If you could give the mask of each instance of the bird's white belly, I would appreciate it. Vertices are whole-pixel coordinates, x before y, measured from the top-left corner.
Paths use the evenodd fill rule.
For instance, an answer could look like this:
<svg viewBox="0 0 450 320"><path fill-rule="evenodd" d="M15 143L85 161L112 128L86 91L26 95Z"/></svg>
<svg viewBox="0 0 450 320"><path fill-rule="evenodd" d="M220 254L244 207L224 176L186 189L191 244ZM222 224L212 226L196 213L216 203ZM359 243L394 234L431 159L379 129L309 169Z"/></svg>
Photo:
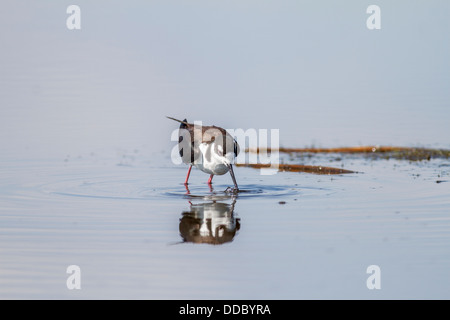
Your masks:
<svg viewBox="0 0 450 320"><path fill-rule="evenodd" d="M234 153L228 153L224 157L215 153L215 143L203 143L199 145L199 155L194 162L193 165L202 171L209 174L218 175L223 175L229 171L229 167L225 163L227 160L230 164L234 157ZM228 159L229 156L232 159Z"/></svg>
<svg viewBox="0 0 450 320"><path fill-rule="evenodd" d="M218 175L222 175L228 172L230 170L229 169L226 165L219 163L208 162L203 159L202 160L204 161L196 161L194 162L194 166L198 168L200 170L208 174Z"/></svg>

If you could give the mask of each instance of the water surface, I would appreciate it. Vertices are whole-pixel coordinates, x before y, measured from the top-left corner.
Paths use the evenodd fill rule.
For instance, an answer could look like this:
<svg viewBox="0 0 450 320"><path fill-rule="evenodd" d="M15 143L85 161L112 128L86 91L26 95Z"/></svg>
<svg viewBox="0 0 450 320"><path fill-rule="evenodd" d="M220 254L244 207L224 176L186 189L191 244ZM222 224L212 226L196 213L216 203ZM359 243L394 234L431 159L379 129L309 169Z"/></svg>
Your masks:
<svg viewBox="0 0 450 320"><path fill-rule="evenodd" d="M450 231L449 196L450 173L448 163L442 160L414 163L391 160L354 159L348 166L362 173L333 176L286 172L264 177L252 168L238 168L236 172L240 186L245 192L235 195L223 191L232 184L230 176L216 177L212 192L206 183L208 176L196 170L192 171L191 184L187 191L183 183L186 168L167 164L162 160L158 166L138 157L132 165L125 166L115 159L101 160L90 157L66 161L3 162L1 175L3 179L1 217L1 297L6 298L82 298L216 299L378 298L448 298L450 257L448 244ZM376 292L366 288L366 268L373 264L379 265L382 271L382 289ZM68 290L66 286L66 267L73 264L80 266L82 273L82 290Z"/></svg>
<svg viewBox="0 0 450 320"><path fill-rule="evenodd" d="M450 89L450 47L446 39L449 28L448 1L378 1L382 12L382 30L367 30L367 5L358 1L335 2L269 1L188 2L184 1L76 1L81 9L81 30L67 30L67 5L44 0L3 3L0 13L0 241L0 298L36 298L251 299L347 298L366 299L450 298L450 165L447 159L419 161L372 159L325 154L284 160L297 164L330 166L359 172L334 176L286 172L266 176L252 168L236 168L235 173L242 192L235 196L224 191L232 184L229 175L214 178L213 191L206 184L208 176L194 169L188 191L183 184L187 167L174 165L169 156L174 145L170 138L176 124L164 117L169 116L235 129L280 129L280 146L295 148L379 145L449 149ZM67 290L67 266L78 265L81 270L81 290ZM366 285L368 265L381 267L381 290L369 290Z"/></svg>

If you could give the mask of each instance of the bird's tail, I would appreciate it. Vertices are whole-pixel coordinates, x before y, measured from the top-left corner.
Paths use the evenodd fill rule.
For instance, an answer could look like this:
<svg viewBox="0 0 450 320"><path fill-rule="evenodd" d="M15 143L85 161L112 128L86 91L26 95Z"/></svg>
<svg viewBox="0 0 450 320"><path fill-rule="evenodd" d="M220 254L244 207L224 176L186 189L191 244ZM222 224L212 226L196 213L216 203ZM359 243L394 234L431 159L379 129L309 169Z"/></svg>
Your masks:
<svg viewBox="0 0 450 320"><path fill-rule="evenodd" d="M189 124L186 119L182 121L168 116L166 116L167 118L178 122L182 124L188 125Z"/></svg>

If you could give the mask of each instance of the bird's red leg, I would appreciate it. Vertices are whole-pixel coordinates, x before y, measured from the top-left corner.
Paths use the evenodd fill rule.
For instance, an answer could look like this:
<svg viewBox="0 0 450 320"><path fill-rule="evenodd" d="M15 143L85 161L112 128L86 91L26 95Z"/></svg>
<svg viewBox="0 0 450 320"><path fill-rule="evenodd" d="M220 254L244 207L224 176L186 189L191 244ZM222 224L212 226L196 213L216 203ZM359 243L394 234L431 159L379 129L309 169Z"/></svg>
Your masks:
<svg viewBox="0 0 450 320"><path fill-rule="evenodd" d="M212 191L213 193L212 180L214 175L211 174L209 179L208 181L208 185L211 193Z"/></svg>
<svg viewBox="0 0 450 320"><path fill-rule="evenodd" d="M188 180L191 172L192 166L193 165L190 165L188 171L186 179L184 184L187 185L188 184Z"/></svg>

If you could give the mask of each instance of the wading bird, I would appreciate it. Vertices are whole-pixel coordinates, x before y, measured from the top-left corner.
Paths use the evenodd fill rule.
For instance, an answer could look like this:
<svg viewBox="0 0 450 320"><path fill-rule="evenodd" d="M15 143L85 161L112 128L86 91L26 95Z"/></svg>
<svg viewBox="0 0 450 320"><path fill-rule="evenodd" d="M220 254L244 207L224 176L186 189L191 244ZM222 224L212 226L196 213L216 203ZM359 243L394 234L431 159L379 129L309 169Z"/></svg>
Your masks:
<svg viewBox="0 0 450 320"><path fill-rule="evenodd" d="M214 175L223 175L230 172L234 185L233 193L239 191L236 181L232 165L239 152L239 146L235 139L224 129L216 126L204 126L196 124L188 123L186 119L182 121L170 117L166 117L172 120L176 121L180 123L179 132L179 142L178 140L179 153L183 162L189 165L187 176L185 182L187 186L192 167L193 166L210 175L208 182L210 186Z"/></svg>

